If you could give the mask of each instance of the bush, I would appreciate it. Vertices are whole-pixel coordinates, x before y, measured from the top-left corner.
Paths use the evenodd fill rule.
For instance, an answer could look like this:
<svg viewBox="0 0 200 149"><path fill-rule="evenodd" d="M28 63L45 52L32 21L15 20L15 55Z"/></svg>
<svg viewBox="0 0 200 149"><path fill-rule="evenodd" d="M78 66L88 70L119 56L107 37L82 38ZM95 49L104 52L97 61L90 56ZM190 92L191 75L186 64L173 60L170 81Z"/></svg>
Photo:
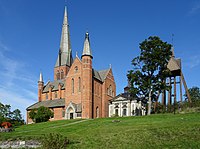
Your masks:
<svg viewBox="0 0 200 149"><path fill-rule="evenodd" d="M68 141L67 137L65 137L59 134L51 133L43 136L45 137L42 139L42 148L45 149L66 149L68 144L69 144L69 139Z"/></svg>
<svg viewBox="0 0 200 149"><path fill-rule="evenodd" d="M33 121L37 123L41 122L45 122L47 121L52 117L53 117L54 114L49 108L42 106L40 107L36 110L36 109L31 110L29 114L29 116Z"/></svg>

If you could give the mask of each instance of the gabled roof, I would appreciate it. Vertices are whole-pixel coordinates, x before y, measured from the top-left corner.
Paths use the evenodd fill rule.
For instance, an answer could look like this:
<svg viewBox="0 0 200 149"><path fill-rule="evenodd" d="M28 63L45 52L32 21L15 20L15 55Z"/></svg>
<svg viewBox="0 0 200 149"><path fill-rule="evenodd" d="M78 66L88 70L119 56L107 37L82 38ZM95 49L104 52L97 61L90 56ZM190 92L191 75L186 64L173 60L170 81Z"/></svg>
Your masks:
<svg viewBox="0 0 200 149"><path fill-rule="evenodd" d="M38 102L28 107L26 110L36 109L42 106L50 108L60 107L64 107L65 105L65 99L57 99L53 100L49 100Z"/></svg>
<svg viewBox="0 0 200 149"><path fill-rule="evenodd" d="M109 69L97 71L93 69L93 77L102 82L104 82L104 81L106 78L110 70L110 67Z"/></svg>
<svg viewBox="0 0 200 149"><path fill-rule="evenodd" d="M60 89L65 89L65 80L53 80L55 81L51 82L50 81L45 85L43 89L43 93L48 92L50 87L52 87L52 91L54 91L58 90L59 82L62 86L63 87Z"/></svg>
<svg viewBox="0 0 200 149"><path fill-rule="evenodd" d="M181 68L180 64L181 66L181 60L180 59L176 59L173 57L171 57L168 63L167 67L170 71L174 71L182 69Z"/></svg>

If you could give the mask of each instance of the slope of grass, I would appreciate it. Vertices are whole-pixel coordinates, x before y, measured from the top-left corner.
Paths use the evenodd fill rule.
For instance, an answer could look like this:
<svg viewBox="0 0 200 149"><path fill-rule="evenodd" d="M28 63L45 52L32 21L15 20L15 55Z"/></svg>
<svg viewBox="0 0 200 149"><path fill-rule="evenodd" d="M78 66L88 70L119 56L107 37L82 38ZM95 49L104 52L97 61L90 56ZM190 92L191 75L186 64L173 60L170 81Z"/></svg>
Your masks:
<svg viewBox="0 0 200 149"><path fill-rule="evenodd" d="M184 149L193 148L200 148L200 113L190 113L188 114L178 114L174 115L170 114L165 114L137 117L109 118L89 120L66 120L36 124L27 125L16 128L14 132L8 133L1 133L0 140L15 139L19 138L24 139L35 139L39 138L45 134L52 133L59 133L63 135L68 137L71 142L68 148L117 148L121 149L134 148L181 148L186 148ZM118 120L121 122L111 122L114 120Z"/></svg>

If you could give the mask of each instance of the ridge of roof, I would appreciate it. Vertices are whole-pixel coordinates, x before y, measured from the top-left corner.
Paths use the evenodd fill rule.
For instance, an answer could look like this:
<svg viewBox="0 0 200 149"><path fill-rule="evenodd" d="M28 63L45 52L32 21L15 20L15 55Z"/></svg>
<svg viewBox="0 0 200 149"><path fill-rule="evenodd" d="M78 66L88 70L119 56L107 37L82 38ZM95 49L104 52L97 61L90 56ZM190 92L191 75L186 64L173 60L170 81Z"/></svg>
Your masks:
<svg viewBox="0 0 200 149"><path fill-rule="evenodd" d="M26 110L36 109L42 106L50 108L57 107L61 107L65 106L65 99L63 98L60 99L48 100L37 102L27 108Z"/></svg>

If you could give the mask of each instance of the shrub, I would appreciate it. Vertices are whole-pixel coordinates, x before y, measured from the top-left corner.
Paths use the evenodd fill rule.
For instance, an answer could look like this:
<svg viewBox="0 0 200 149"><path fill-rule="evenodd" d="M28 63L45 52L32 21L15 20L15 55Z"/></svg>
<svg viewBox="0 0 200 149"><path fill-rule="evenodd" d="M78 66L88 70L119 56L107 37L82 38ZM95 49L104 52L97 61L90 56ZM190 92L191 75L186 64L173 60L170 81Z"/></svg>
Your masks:
<svg viewBox="0 0 200 149"><path fill-rule="evenodd" d="M42 139L42 148L45 149L66 149L68 144L69 144L69 139L68 141L67 137L65 137L59 134L51 133L43 136L45 137L43 138Z"/></svg>

